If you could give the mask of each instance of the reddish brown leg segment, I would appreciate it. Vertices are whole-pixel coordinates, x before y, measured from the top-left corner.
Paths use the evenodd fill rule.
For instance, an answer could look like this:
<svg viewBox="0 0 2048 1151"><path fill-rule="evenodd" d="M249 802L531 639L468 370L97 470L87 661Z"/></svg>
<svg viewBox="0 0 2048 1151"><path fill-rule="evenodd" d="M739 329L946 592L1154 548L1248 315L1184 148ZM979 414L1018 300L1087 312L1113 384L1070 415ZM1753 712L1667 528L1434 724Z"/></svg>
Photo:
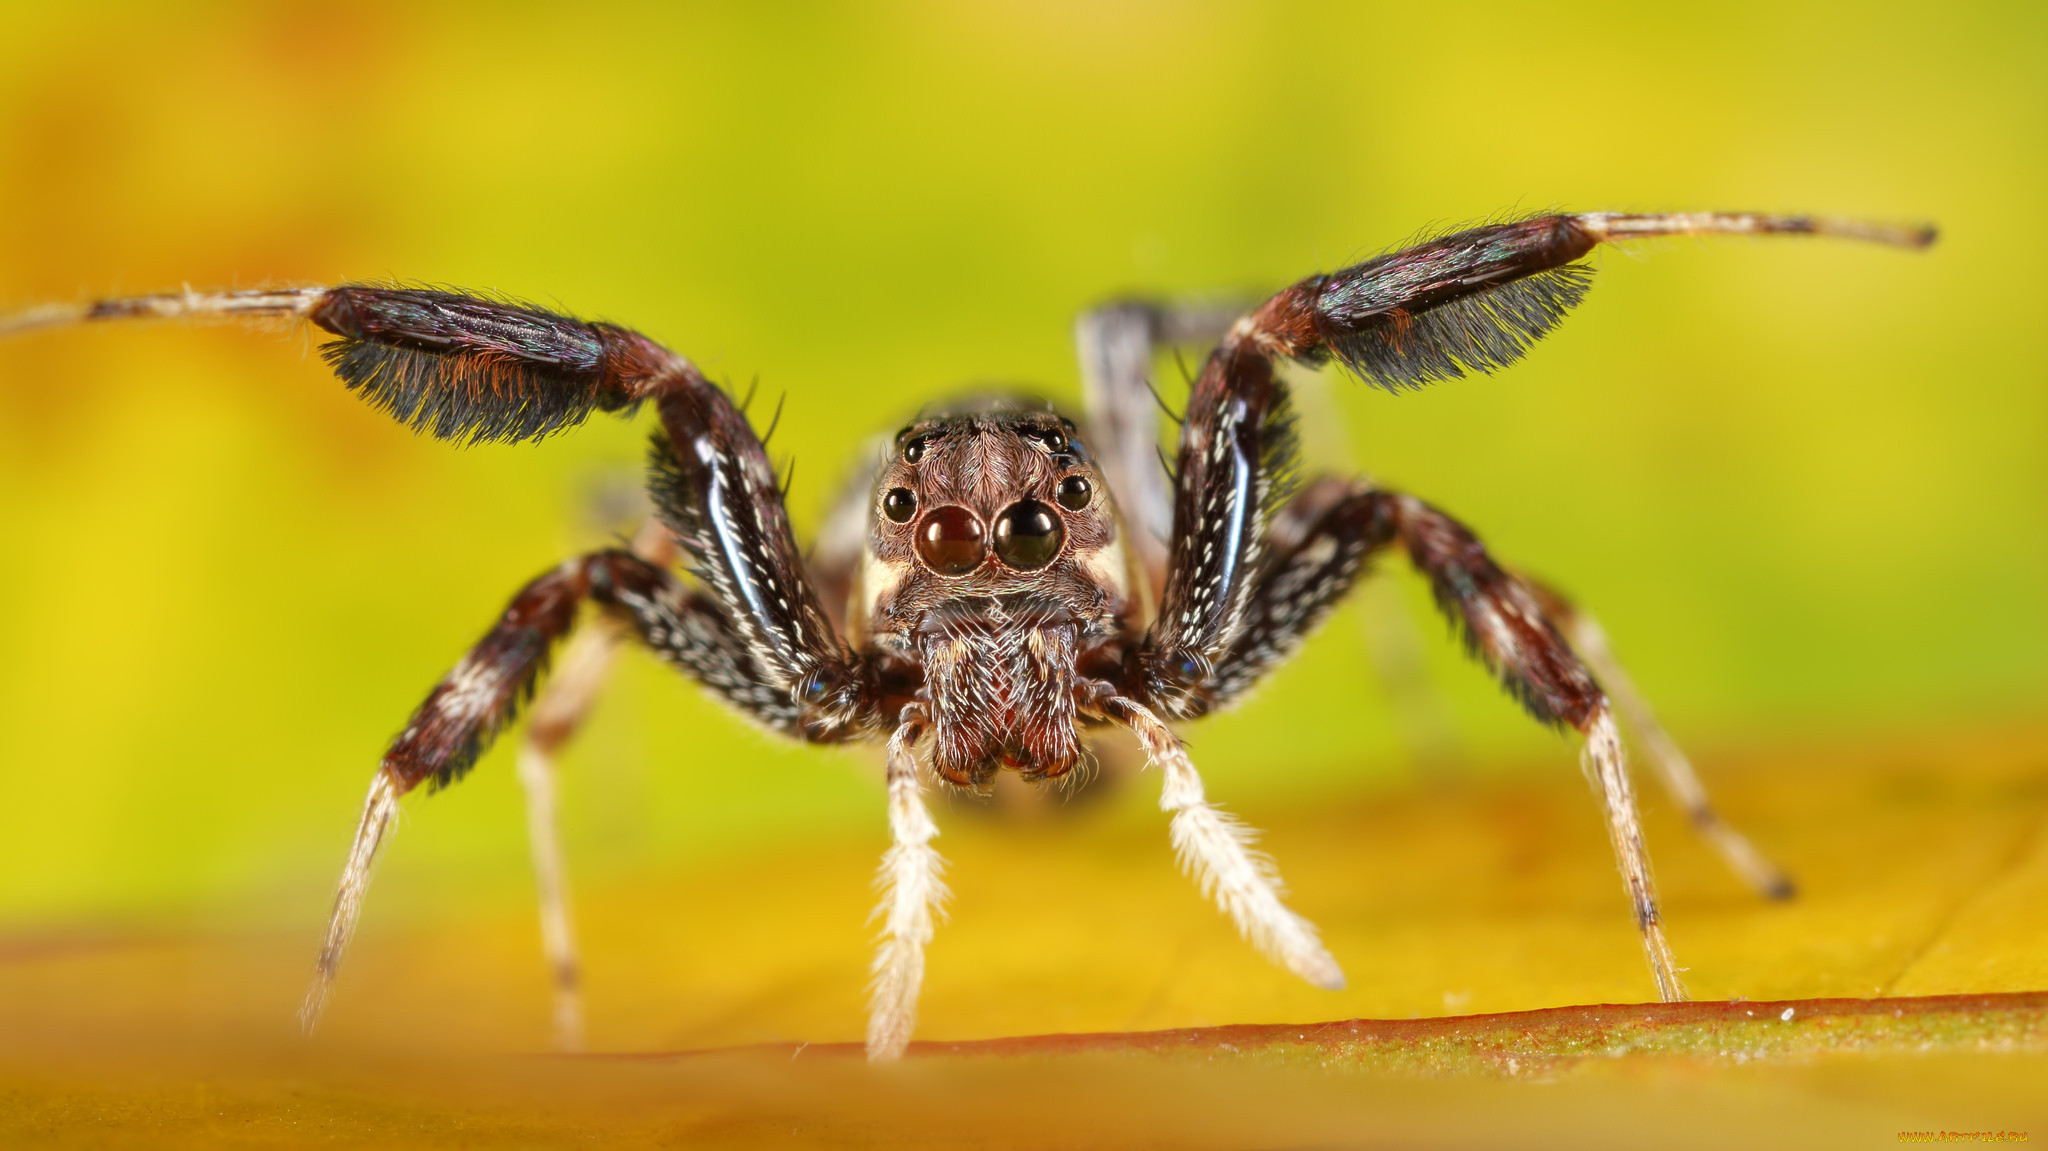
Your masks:
<svg viewBox="0 0 2048 1151"><path fill-rule="evenodd" d="M1687 999L1679 969L1665 940L1648 854L1644 845L1625 755L1605 694L1556 629L1531 587L1498 566L1473 534L1460 523L1410 496L1386 495L1397 534L1417 568L1430 579L1440 606L1461 629L1469 650L1495 672L1506 689L1539 721L1570 724L1586 738L1581 767L1601 804L1618 865L1660 998L1667 1002Z"/></svg>
<svg viewBox="0 0 2048 1151"><path fill-rule="evenodd" d="M842 731L863 715L856 665L806 580L775 474L762 443L739 410L686 359L636 331L509 302L432 289L350 284L279 292L190 292L109 300L9 317L0 331L86 321L163 317L302 318L336 336L321 351L345 385L401 422L441 439L478 444L540 438L579 423L594 411L621 411L651 400L660 411L663 433L656 442L654 495L660 512L715 601L758 658L759 685L803 698L817 728Z"/></svg>
<svg viewBox="0 0 2048 1151"><path fill-rule="evenodd" d="M1202 687L1234 645L1264 553L1266 521L1287 494L1296 452L1288 392L1276 364L1287 359L1316 364L1335 357L1366 380L1393 390L1507 365L1522 356L1580 301L1591 285L1592 267L1579 261L1601 243L1646 236L1714 233L1831 235L1922 248L1935 238L1931 228L1897 228L1816 218L1745 213L1546 215L1461 230L1330 273L1310 276L1276 294L1238 321L1207 360L1192 390L1177 452L1172 536L1158 614L1139 654L1139 695L1176 718L1198 714L1206 704Z"/></svg>
<svg viewBox="0 0 2048 1151"><path fill-rule="evenodd" d="M360 911L363 892L401 795L425 782L432 791L462 778L531 692L553 646L574 626L581 603L588 598L625 623L652 650L767 727L800 736L799 712L787 693L769 686L752 649L707 596L689 590L663 569L624 551L606 551L575 559L532 582L514 598L501 619L429 695L382 761L340 886L305 1018L309 1028L325 998ZM559 852L552 845L552 814L543 812L544 840L554 858L537 864L555 868L553 886L560 895ZM559 717L543 716L541 740L563 735ZM541 806L552 806L552 787L548 787ZM561 941L566 943L566 913L564 909Z"/></svg>

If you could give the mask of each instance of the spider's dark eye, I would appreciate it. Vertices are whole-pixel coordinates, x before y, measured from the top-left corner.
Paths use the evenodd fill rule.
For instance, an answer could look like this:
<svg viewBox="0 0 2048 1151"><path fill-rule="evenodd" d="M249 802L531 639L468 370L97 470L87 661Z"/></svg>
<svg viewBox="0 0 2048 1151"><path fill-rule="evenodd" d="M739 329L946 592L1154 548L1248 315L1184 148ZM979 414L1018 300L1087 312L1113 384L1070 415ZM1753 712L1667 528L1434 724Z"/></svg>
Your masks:
<svg viewBox="0 0 2048 1151"><path fill-rule="evenodd" d="M1071 475L1061 480L1056 491L1056 499L1062 507L1072 511L1080 511L1088 505L1092 497L1092 486L1085 476Z"/></svg>
<svg viewBox="0 0 2048 1151"><path fill-rule="evenodd" d="M1034 500L1025 500L1011 506L998 517L993 532L995 550L1004 563L1017 570L1035 570L1049 564L1060 551L1064 536L1064 528L1057 514L1049 506Z"/></svg>
<svg viewBox="0 0 2048 1151"><path fill-rule="evenodd" d="M1023 433L1029 438L1043 445L1052 453L1063 452L1069 446L1066 434L1058 429L1034 429Z"/></svg>
<svg viewBox="0 0 2048 1151"><path fill-rule="evenodd" d="M893 522L900 524L908 522L916 512L917 502L915 494L908 489L899 487L891 489L885 494L882 503L884 514Z"/></svg>
<svg viewBox="0 0 2048 1151"><path fill-rule="evenodd" d="M941 506L929 513L917 533L916 549L919 556L930 569L941 575L962 575L979 566L986 553L983 524L970 510L956 505Z"/></svg>
<svg viewBox="0 0 2048 1151"><path fill-rule="evenodd" d="M920 461L924 454L929 437L920 436L910 440L903 448L903 457L907 462L916 463Z"/></svg>

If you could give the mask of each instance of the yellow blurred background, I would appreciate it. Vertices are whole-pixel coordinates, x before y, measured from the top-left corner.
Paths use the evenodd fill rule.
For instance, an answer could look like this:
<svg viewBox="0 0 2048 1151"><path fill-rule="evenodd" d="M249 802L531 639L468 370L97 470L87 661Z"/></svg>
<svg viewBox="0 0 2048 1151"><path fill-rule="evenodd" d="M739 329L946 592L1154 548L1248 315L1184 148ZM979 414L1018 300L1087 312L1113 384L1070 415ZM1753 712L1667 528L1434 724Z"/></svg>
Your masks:
<svg viewBox="0 0 2048 1151"><path fill-rule="evenodd" d="M1569 589L1598 612L1637 679L1710 774L1715 748L1883 741L2034 722L2048 676L2048 10L2033 4L1799 7L1750 2L1650 12L1633 5L876 4L872 6L45 4L0 7L0 308L122 292L398 277L508 293L647 330L722 378L788 397L774 447L800 460L791 510L808 531L863 438L966 383L1019 380L1070 403L1078 394L1069 327L1078 309L1109 294L1263 291L1437 227L1509 210L1747 208L1938 222L1943 239L1925 254L1815 241L1675 241L1598 254L1598 287L1572 318L1514 369L1395 398L1333 376L1319 449L1452 510L1510 560ZM593 509L637 473L648 422L601 421L538 446L457 449L415 438L346 395L301 340L229 329L132 326L53 332L0 342L0 780L0 931L39 937L105 924L276 929L309 957L357 803L388 737L523 581L612 530ZM653 662L634 656L566 761L564 825L579 891L669 890L661 876L754 860L756 908L814 880L774 861L822 841L881 849L881 795L862 755L771 744ZM1247 814L1410 777L1413 759L1361 639L1367 608L1349 607L1247 707L1189 730L1214 795ZM449 794L413 800L370 903L366 932L524 906L530 883L509 745ZM1571 747L1526 721L1444 638L1412 576L1394 571L1468 767L1573 772ZM791 896L785 945L845 954L847 1001L857 1004L866 872L831 877L848 904L817 921ZM684 895L661 907L679 922L617 948L718 973ZM981 868L1039 869L1058 844L1016 831L966 851ZM1167 851L1147 780L1105 802ZM1780 823L1823 818L1780 788ZM954 801L940 812L951 839L973 816ZM734 991L718 1010L762 1013Z"/></svg>

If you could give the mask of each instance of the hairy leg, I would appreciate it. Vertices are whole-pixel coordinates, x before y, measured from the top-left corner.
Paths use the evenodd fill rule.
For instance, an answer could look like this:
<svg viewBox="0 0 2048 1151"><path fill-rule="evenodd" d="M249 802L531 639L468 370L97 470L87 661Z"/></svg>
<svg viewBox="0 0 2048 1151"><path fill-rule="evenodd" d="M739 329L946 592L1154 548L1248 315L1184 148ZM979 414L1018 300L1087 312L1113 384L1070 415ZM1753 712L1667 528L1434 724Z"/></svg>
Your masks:
<svg viewBox="0 0 2048 1151"><path fill-rule="evenodd" d="M924 951L934 934L934 913L948 896L942 879L943 862L929 842L939 834L921 795L915 747L931 725L920 704L906 705L887 751L887 786L891 847L886 851L876 882L884 895L874 915L884 922L883 938L873 963L866 1051L869 1061L890 1061L902 1056L915 1029L917 1004L924 968Z"/></svg>
<svg viewBox="0 0 2048 1151"><path fill-rule="evenodd" d="M1284 887L1271 860L1255 848L1257 833L1209 804L1199 775L1179 738L1159 717L1135 700L1112 695L1099 703L1100 712L1130 728L1164 776L1160 806L1171 814L1170 835L1180 866L1235 924L1241 934L1272 961L1318 987L1336 991L1346 984L1341 968L1323 946L1314 925L1284 904Z"/></svg>
<svg viewBox="0 0 2048 1151"><path fill-rule="evenodd" d="M1792 880L1719 815L1689 759L1667 732L1618 659L1597 620L1551 588L1523 577L1555 624L1597 676L1625 720L1631 726L1668 792L1684 808L1689 822L1739 877L1765 898L1790 899L1796 890Z"/></svg>
<svg viewBox="0 0 2048 1151"><path fill-rule="evenodd" d="M515 596L499 621L433 690L381 761L349 855L301 1019L309 1029L317 1020L358 919L369 878L403 794L425 783L433 791L460 780L503 727L512 721L545 668L552 647L570 631L586 599L618 618L661 658L677 666L766 728L802 739L807 733L800 710L787 694L766 686L754 652L711 599L686 587L665 570L625 551L604 551L574 559L533 581ZM546 834L559 888L559 856L552 844L552 818Z"/></svg>
<svg viewBox="0 0 2048 1151"><path fill-rule="evenodd" d="M1237 321L1206 361L1191 393L1176 458L1172 537L1159 611L1140 653L1138 695L1178 718L1198 714L1205 704L1200 687L1236 640L1264 551L1267 520L1287 496L1298 455L1289 391L1278 370L1283 361L1319 364L1334 357L1365 380L1392 390L1505 366L1527 353L1589 291L1593 268L1579 261L1601 243L1658 235L1796 233L1834 235L1914 247L1931 244L1934 232L1814 218L1746 213L1634 214L1548 215L1462 230L1289 286Z"/></svg>
<svg viewBox="0 0 2048 1151"><path fill-rule="evenodd" d="M1563 637L1531 587L1500 567L1464 525L1411 496L1382 494L1386 509L1414 565L1430 580L1441 608L1462 630L1469 650L1496 673L1503 686L1540 722L1571 725L1585 737L1581 766L1601 805L1611 843L1659 996L1665 1002L1684 1001L1687 995L1661 926L1661 916L1626 759L1607 697Z"/></svg>
<svg viewBox="0 0 2048 1151"><path fill-rule="evenodd" d="M1289 391L1279 369L1285 360L1316 364L1335 358L1366 380L1392 390L1505 366L1520 358L1583 298L1594 270L1579 261L1601 243L1655 235L1807 233L1923 248L1934 240L1933 230L1748 213L1634 214L1548 215L1462 230L1289 286L1237 321L1207 359L1190 395L1174 468L1172 536L1158 612L1126 674L1124 694L1175 719L1199 715L1236 690L1228 675L1256 677L1291 626L1285 615L1319 618L1316 568L1349 562L1342 538L1322 539L1296 557L1306 591L1285 594L1271 578L1269 527L1287 500L1298 455ZM1600 798L1660 994L1671 1000L1685 995L1664 940L1627 778L1606 697L1541 612L1528 588L1500 572L1464 528L1415 501L1395 497L1386 511L1415 562L1431 579L1441 603L1466 625L1474 650L1498 668L1504 683L1539 720L1571 724L1587 737L1587 773Z"/></svg>
<svg viewBox="0 0 2048 1151"><path fill-rule="evenodd" d="M1238 638L1199 687L1205 706L1226 706L1287 657L1360 577L1373 553L1398 541L1431 584L1441 607L1463 631L1470 649L1497 673L1504 687L1542 723L1571 725L1586 738L1581 764L1600 804L1660 997L1670 1000L1685 997L1681 980L1666 943L1626 763L1606 695L1564 639L1537 590L1500 568L1466 527L1420 501L1357 482L1328 478L1309 484L1272 518L1268 551L1254 580Z"/></svg>
<svg viewBox="0 0 2048 1151"><path fill-rule="evenodd" d="M320 351L347 387L406 425L440 439L470 443L534 440L576 425L595 411L623 412L651 402L662 421L653 456L655 504L708 591L759 656L763 681L801 698L819 726L845 729L864 716L856 665L807 581L774 469L744 414L687 359L630 328L582 320L514 302L434 289L350 284L284 291L170 293L40 309L0 323L0 332L61 323L142 318L301 319L334 335Z"/></svg>
<svg viewBox="0 0 2048 1151"><path fill-rule="evenodd" d="M0 322L0 334L61 323L146 318L301 319L334 335L321 352L347 387L406 425L441 439L470 443L533 440L578 424L594 411L627 411L651 402L662 424L653 446L650 495L705 591L692 596L665 574L621 552L587 557L535 582L515 600L505 619L437 689L384 759L337 901L306 1016L316 1016L357 916L362 890L400 794L425 781L440 787L460 777L532 685L550 648L571 626L577 604L588 595L625 614L655 650L772 730L820 742L853 738L880 721L859 659L846 647L808 580L766 447L734 403L684 358L637 332L512 302L432 289L349 283L338 287L255 292L184 292L42 309ZM559 861L552 834L552 769L530 753L523 774L535 796L536 865L545 891L544 925L563 983L573 979ZM601 676L602 653L585 648L566 691L590 690ZM547 750L545 725L535 751Z"/></svg>

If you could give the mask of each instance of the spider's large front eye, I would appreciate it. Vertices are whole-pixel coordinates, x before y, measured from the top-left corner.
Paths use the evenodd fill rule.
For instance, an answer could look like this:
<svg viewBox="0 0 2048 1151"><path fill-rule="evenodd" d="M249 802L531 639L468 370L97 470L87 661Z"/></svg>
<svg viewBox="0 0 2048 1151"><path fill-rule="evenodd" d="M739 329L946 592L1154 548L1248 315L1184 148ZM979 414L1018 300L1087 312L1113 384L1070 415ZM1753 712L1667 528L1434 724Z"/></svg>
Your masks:
<svg viewBox="0 0 2048 1151"><path fill-rule="evenodd" d="M986 553L984 526L976 515L964 507L951 505L940 507L929 513L917 533L916 551L927 566L940 575L964 575L980 565Z"/></svg>
<svg viewBox="0 0 2048 1151"><path fill-rule="evenodd" d="M1025 500L1011 506L998 517L993 532L995 550L1004 563L1014 569L1029 571L1044 567L1058 555L1064 538L1064 528L1058 515L1049 506L1034 500Z"/></svg>
<svg viewBox="0 0 2048 1151"><path fill-rule="evenodd" d="M898 524L907 523L915 513L917 505L916 495L908 489L899 487L891 489L885 494L882 503L883 510L888 519Z"/></svg>

